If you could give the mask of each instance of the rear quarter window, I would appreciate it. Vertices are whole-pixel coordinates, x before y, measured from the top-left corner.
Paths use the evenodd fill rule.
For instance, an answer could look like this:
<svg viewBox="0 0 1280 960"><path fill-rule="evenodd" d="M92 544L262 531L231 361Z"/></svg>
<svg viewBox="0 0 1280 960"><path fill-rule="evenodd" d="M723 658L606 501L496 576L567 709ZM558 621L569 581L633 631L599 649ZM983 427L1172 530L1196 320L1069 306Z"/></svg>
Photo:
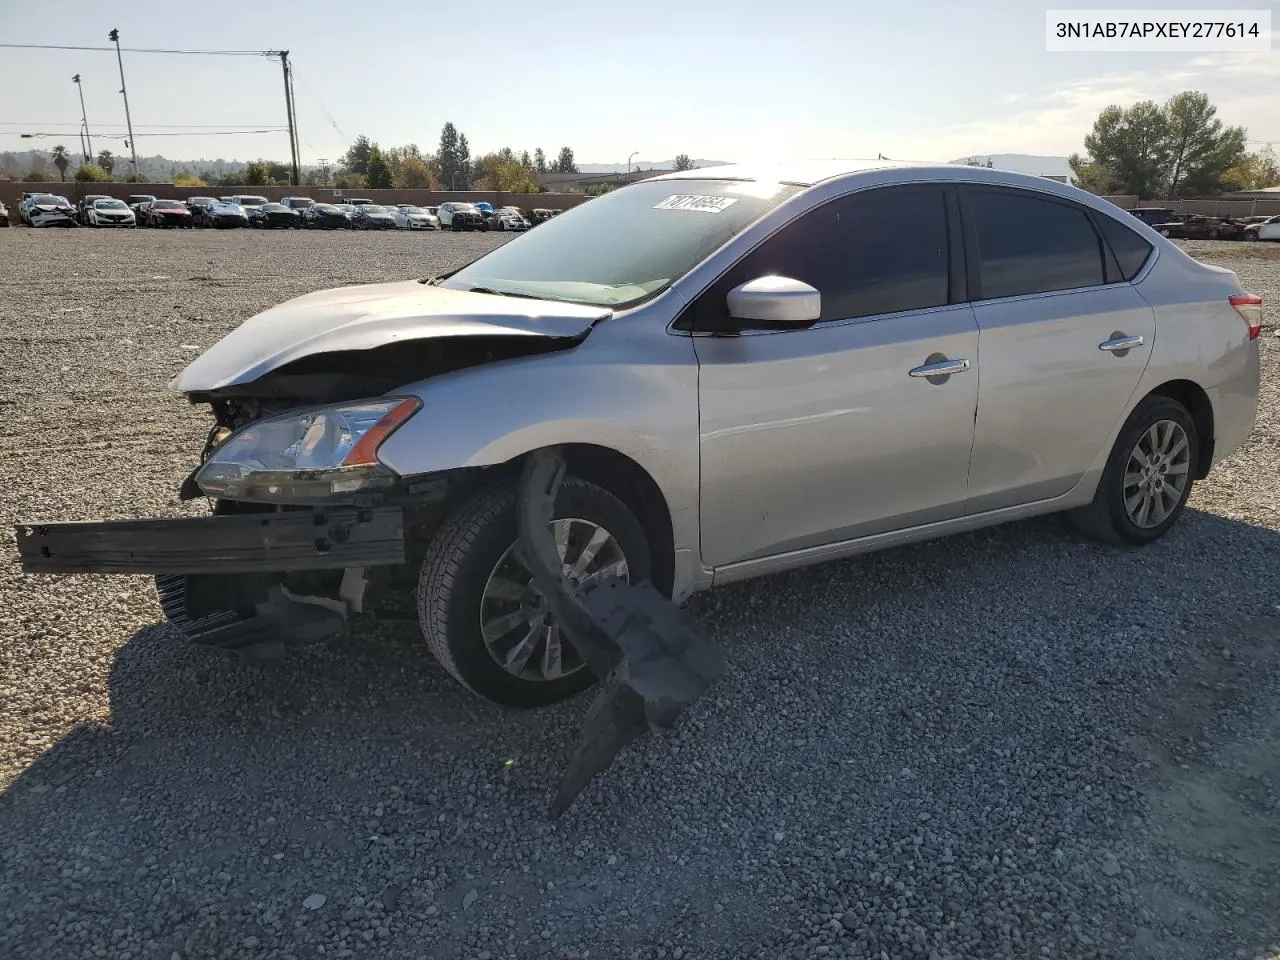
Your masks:
<svg viewBox="0 0 1280 960"><path fill-rule="evenodd" d="M1144 238L1128 227L1113 218L1103 215L1097 215L1097 222L1106 241L1115 257L1124 281L1131 280L1140 271L1152 252L1153 246Z"/></svg>

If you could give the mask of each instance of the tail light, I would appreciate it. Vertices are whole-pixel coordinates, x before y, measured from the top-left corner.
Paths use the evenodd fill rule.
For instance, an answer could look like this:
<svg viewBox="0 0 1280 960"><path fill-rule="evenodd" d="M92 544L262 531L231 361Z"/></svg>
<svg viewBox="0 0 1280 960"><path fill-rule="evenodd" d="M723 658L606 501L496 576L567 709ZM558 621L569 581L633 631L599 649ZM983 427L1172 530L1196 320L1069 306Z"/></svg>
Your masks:
<svg viewBox="0 0 1280 960"><path fill-rule="evenodd" d="M1250 294L1240 294L1229 297L1229 302L1245 323L1248 328L1248 335L1250 340L1256 340L1260 335L1262 323L1262 297Z"/></svg>

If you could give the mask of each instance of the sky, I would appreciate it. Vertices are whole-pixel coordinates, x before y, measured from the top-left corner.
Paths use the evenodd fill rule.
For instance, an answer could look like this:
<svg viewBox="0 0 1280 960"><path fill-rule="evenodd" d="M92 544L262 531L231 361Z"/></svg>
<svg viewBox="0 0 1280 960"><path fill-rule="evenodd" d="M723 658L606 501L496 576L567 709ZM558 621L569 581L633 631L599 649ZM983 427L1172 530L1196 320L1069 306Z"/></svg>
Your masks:
<svg viewBox="0 0 1280 960"><path fill-rule="evenodd" d="M44 5L0 0L0 42L106 46L109 29L119 28L123 47L257 50L288 48L293 63L302 162L337 159L359 133L386 146L414 143L433 151L445 120L467 135L473 155L504 147L555 152L567 144L581 163L625 163L630 153L654 163L681 153L708 159L855 157L938 160L989 153L1064 155L1077 150L1101 108L1196 89L1209 94L1224 121L1247 127L1251 150L1270 140L1280 150L1280 42L1272 53L1050 53L1045 51L1044 5L998 0L899 0L871 5L840 0L651 0L626 4L603 0L475 0L447 5L437 0L315 0L304 5L226 0L214 8L141 0L118 4L63 0L52 18ZM138 153L184 159L288 159L281 65L261 56L177 56L125 52L124 66ZM0 151L63 144L76 154L81 107L71 75L80 73L93 146L126 156L124 110L113 52L0 49ZM1127 0L1125 9L1187 6ZM1198 9L1238 8L1247 4L1199 2ZM1253 0L1252 7L1271 10L1280 27L1280 6ZM232 127L269 133L213 134ZM22 132L54 135L20 140Z"/></svg>

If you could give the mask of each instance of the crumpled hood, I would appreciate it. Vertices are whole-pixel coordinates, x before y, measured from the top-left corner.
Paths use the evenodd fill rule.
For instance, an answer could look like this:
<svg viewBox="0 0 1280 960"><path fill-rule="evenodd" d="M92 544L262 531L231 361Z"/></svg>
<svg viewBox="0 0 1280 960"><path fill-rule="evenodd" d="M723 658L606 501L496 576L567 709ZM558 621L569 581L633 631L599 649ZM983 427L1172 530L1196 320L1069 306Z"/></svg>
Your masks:
<svg viewBox="0 0 1280 960"><path fill-rule="evenodd" d="M295 298L250 318L197 358L169 386L182 392L205 391L251 382L288 363L315 354L377 348L396 341L481 336L572 338L584 336L595 323L613 312L605 308L453 290L410 281L329 289Z"/></svg>

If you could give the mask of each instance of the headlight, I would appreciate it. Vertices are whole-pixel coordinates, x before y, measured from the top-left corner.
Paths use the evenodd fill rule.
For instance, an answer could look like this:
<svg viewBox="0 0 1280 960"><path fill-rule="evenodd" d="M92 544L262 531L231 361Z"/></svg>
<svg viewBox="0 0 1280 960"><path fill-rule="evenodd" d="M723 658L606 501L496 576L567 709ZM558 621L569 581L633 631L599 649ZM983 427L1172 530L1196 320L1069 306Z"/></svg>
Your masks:
<svg viewBox="0 0 1280 960"><path fill-rule="evenodd" d="M383 441L421 407L417 398L388 398L299 411L258 421L238 431L218 447L196 474L196 483L207 496L237 500L292 503L345 498L357 493L391 485L396 477L376 460L376 451Z"/></svg>

